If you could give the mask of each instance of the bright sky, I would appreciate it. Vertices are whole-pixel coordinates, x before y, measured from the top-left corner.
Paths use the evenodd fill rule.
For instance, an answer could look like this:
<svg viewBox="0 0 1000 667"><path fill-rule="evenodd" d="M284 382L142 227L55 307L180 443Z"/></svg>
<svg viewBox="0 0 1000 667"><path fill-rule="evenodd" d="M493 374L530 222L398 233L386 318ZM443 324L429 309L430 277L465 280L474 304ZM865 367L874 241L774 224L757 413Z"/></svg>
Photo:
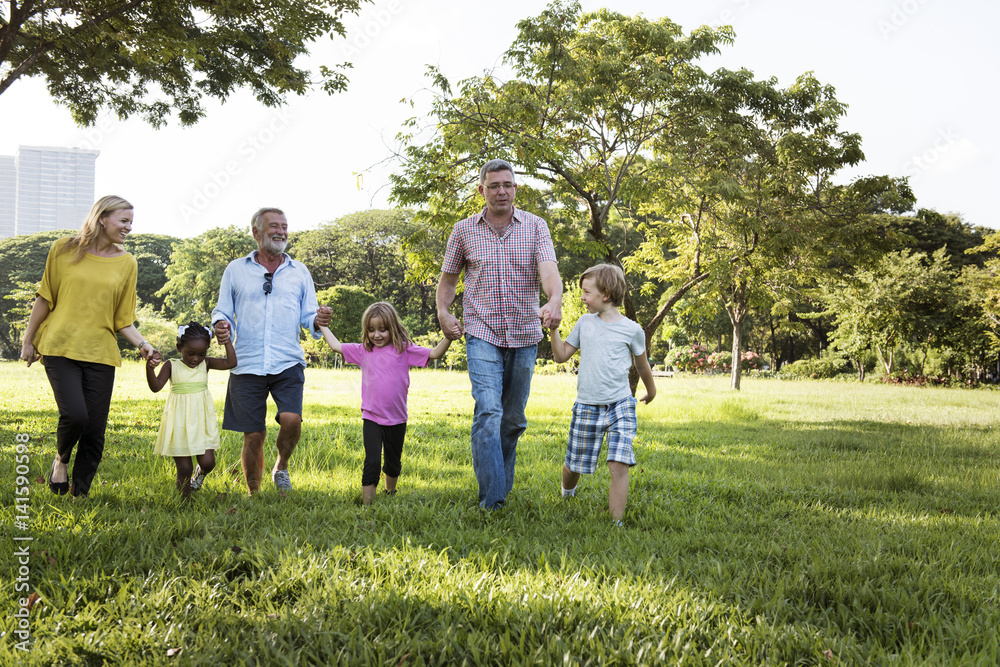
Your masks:
<svg viewBox="0 0 1000 667"><path fill-rule="evenodd" d="M284 208L292 230L308 228L358 210L387 207L388 177L395 165L385 163L404 120L427 109L426 64L436 64L453 83L500 65L500 57L513 41L517 21L541 12L545 2L472 3L458 0L376 0L358 17L347 20L348 38L314 47L318 61L332 64L352 60L349 91L331 97L321 93L293 99L282 109L265 109L246 94L209 107L207 118L190 129L175 124L155 131L138 119L121 122L107 115L93 129L74 126L67 110L51 102L40 79L21 79L0 97L0 154L13 156L19 144L98 148L96 195L119 194L135 204L135 231L191 237L217 226L247 225L252 212L263 205ZM585 0L585 10L607 5L624 14L671 18L688 32L699 25L733 25L737 42L702 67L748 67L760 78L775 76L783 86L810 69L824 83L832 84L849 110L840 127L861 134L867 161L850 176L877 174L909 177L920 207L959 213L970 224L1000 228L994 204L1000 142L995 116L999 107L1000 45L993 32L1000 21L1000 4L987 0L708 0L618 0L606 3ZM416 109L399 101L415 97Z"/></svg>

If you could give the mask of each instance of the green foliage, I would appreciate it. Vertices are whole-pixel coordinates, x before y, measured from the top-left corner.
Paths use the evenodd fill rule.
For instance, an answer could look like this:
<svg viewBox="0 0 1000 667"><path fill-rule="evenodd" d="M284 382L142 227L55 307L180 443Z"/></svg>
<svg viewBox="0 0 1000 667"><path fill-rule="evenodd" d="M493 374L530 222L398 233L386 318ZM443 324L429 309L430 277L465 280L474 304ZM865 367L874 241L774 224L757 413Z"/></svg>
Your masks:
<svg viewBox="0 0 1000 667"><path fill-rule="evenodd" d="M173 246L180 242L179 238L165 235L149 234L129 234L125 247L136 259L138 266L137 284L136 288L138 297L142 303L149 304L154 310L159 311L163 308L163 297L158 293L167 281L167 268L170 263Z"/></svg>
<svg viewBox="0 0 1000 667"><path fill-rule="evenodd" d="M930 257L937 251L943 248L952 268L957 269L967 266L982 266L987 259L996 255L984 246L985 239L994 231L987 228L978 227L965 222L957 214L942 214L933 210L920 208L915 215L905 216L876 216L875 221L885 228L887 236L896 243L888 250L921 252Z"/></svg>
<svg viewBox="0 0 1000 667"><path fill-rule="evenodd" d="M467 351L464 337L452 342L445 354L444 360L449 370L453 370L458 371L467 369Z"/></svg>
<svg viewBox="0 0 1000 667"><path fill-rule="evenodd" d="M137 328L143 336L147 340L161 353L164 359L176 359L180 356L176 348L176 342L178 335L177 328L183 322L174 322L166 319L149 304L142 304L137 310ZM206 355L214 357L225 358L226 354L224 347L218 344L214 337ZM122 347L123 358L137 360L141 359L140 353L132 345L126 344ZM207 319L200 322L206 326L210 326ZM124 340L119 336L119 342Z"/></svg>
<svg viewBox="0 0 1000 667"><path fill-rule="evenodd" d="M537 375L552 375L560 373L576 373L579 363L578 359L574 357L567 361L562 363L557 363L550 359L537 359L534 374Z"/></svg>
<svg viewBox="0 0 1000 667"><path fill-rule="evenodd" d="M330 306L333 310L333 317L329 328L340 341L345 342L360 343L362 339L362 316L367 307L378 300L359 286L346 286L340 285L316 293L319 303Z"/></svg>
<svg viewBox="0 0 1000 667"><path fill-rule="evenodd" d="M428 234L419 224L412 222L412 211L398 210L373 210L357 212L323 224L317 229L294 233L289 244L288 254L309 268L318 289L339 285L354 285L374 296L373 300L389 301L411 326L411 333L421 334L436 326L435 288L446 239L439 242L435 234ZM432 255L437 258L437 266L431 275L423 275L414 264L415 254Z"/></svg>
<svg viewBox="0 0 1000 667"><path fill-rule="evenodd" d="M719 372L730 372L732 369L733 357L731 352L725 351L721 351L710 354L707 360L707 365L709 369Z"/></svg>
<svg viewBox="0 0 1000 667"><path fill-rule="evenodd" d="M362 343L362 317L364 310L376 300L373 296L357 286L336 286L316 293L320 305L330 306L334 310L329 328L339 341L346 343ZM339 367L343 359L333 351L323 338L315 339L307 334L301 343L308 363L322 368Z"/></svg>
<svg viewBox="0 0 1000 667"><path fill-rule="evenodd" d="M213 309L218 301L219 291L223 274L228 264L235 259L245 256L257 248L257 244L245 228L232 226L225 228L213 228L198 236L174 243L166 273L167 281L156 294L163 299L163 311L168 320L180 322L208 320Z"/></svg>
<svg viewBox="0 0 1000 667"><path fill-rule="evenodd" d="M775 80L757 81L749 70L712 72L686 99L691 120L675 132L661 134L656 143L657 153L668 158L651 174L649 210L665 211L672 221L655 226L659 233L646 242L648 252L655 255L662 240L690 233L691 245L677 254L699 259L709 274L707 282L721 299L733 327L733 357L743 352L743 328L751 308L768 303L795 289L812 276L850 263L865 250L876 232L867 225L866 216L874 212L907 210L914 200L905 180L876 177L859 179L846 186L837 184L836 173L863 160L860 136L840 130L839 121L846 109L831 86L822 84L810 73L803 74L787 89L778 88ZM737 364L732 373L733 388L738 390L741 370Z"/></svg>
<svg viewBox="0 0 1000 667"><path fill-rule="evenodd" d="M93 124L101 110L107 108L123 119L137 113L154 126L162 126L173 111L183 126L195 123L204 115L203 96L225 100L238 89L249 89L260 103L277 107L289 93L306 94L317 84L329 93L345 89L347 80L341 69L350 65L319 66L320 81L315 80L317 74L295 64L308 53L309 43L344 35L343 14L359 12L360 0L272 0L256 3L228 0L197 2L190 0L159 0L155 2L43 2L12 3L0 27L0 95L19 77L43 77L53 99L69 107L75 121L82 125Z"/></svg>
<svg viewBox="0 0 1000 667"><path fill-rule="evenodd" d="M828 356L821 358L801 359L790 364L783 365L780 371L781 378L804 379L829 379L850 372L848 360L842 357L832 356Z"/></svg>
<svg viewBox="0 0 1000 667"><path fill-rule="evenodd" d="M31 651L17 653L13 641L0 643L0 663L30 666L60 664L586 664L768 665L773 664L997 664L1000 611L993 602L1000 580L995 564L1000 486L995 467L995 392L747 379L742 394L731 394L724 379L672 377L649 406L639 406L639 430L624 529L612 528L607 515L608 472L603 468L581 480L576 499L563 500L558 493L575 378L565 374L535 377L510 503L497 514L479 512L468 437L473 405L463 373L412 371L410 414L398 495L358 505L362 464L359 372L307 370L303 435L290 463L294 492L283 498L267 482L258 497L248 499L238 471L242 437L225 431L216 470L189 502L176 497L173 463L151 453L164 398L148 392L140 363L126 363L118 375L105 455L89 500L52 496L41 482L53 457L56 414L42 368L0 363L0 398L10 417L0 425L0 469L14 471L16 437L27 436L28 529L11 522L7 535L31 535L29 589L40 597L30 610ZM0 633L12 640L21 606L18 594L0 598ZM12 588L19 565L16 546L0 551L0 568ZM0 490L0 504L13 509L18 482L12 473ZM208 381L221 411L227 374L212 372ZM264 448L270 465L274 456L273 435Z"/></svg>
<svg viewBox="0 0 1000 667"><path fill-rule="evenodd" d="M636 213L648 191L652 141L688 118L678 101L704 74L694 63L732 40L732 30L702 27L685 36L679 26L667 19L630 17L604 9L584 13L579 3L555 1L538 16L519 21L517 38L503 57L515 75L505 82L489 74L460 81L455 88L437 68L429 68L435 94L429 121L438 131L426 144L417 144L419 121L415 118L400 139L405 144L403 172L392 176L392 198L400 204L425 206L416 219L445 230L478 206L475 196L479 165L492 158L507 158L518 170L518 204L549 219L554 241L574 259L560 268L568 282L584 267L602 261L625 267L630 286L622 307L624 314L654 331L659 322L657 305L668 281L680 294L690 288L690 263L680 265L669 275L650 276L629 258L647 234L646 219Z"/></svg>
<svg viewBox="0 0 1000 667"><path fill-rule="evenodd" d="M960 329L962 301L954 273L943 249L939 249L930 259L922 253L888 253L871 269L859 269L850 280L842 280L827 286L822 294L829 313L835 316L836 328L832 335L832 344L845 354L852 357L869 348L876 350L887 375L893 372L895 351L903 343L910 342L925 350L948 345Z"/></svg>

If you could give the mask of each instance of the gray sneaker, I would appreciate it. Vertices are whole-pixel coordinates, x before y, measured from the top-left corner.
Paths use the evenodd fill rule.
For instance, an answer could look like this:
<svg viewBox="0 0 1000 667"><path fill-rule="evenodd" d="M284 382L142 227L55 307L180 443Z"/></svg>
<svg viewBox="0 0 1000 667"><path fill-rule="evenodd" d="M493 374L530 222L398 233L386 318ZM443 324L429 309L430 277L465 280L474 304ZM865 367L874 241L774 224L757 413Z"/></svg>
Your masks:
<svg viewBox="0 0 1000 667"><path fill-rule="evenodd" d="M205 477L205 473L202 472L200 466L196 466L189 484L191 491L197 491L202 487Z"/></svg>
<svg viewBox="0 0 1000 667"><path fill-rule="evenodd" d="M287 470L274 470L272 473L272 478L276 488L285 491L292 491L292 486L290 480L289 474Z"/></svg>

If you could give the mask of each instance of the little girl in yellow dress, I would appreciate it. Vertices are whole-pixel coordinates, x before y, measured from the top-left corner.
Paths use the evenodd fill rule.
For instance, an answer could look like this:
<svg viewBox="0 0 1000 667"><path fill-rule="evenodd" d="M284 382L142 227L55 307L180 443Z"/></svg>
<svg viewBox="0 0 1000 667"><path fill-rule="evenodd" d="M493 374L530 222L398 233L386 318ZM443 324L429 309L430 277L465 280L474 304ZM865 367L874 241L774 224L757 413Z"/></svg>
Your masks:
<svg viewBox="0 0 1000 667"><path fill-rule="evenodd" d="M213 331L195 321L178 328L177 348L181 356L177 363L164 361L157 375L154 361L147 362L146 373L148 386L154 393L160 391L170 380L171 390L167 398L153 454L173 457L176 467L176 486L184 497L201 487L205 477L215 466L215 453L220 441L218 424L213 400L207 385L208 370L226 370L234 368L237 363L235 350L227 334L218 341L225 346L226 358L206 357ZM192 456L197 457L197 466L192 470Z"/></svg>

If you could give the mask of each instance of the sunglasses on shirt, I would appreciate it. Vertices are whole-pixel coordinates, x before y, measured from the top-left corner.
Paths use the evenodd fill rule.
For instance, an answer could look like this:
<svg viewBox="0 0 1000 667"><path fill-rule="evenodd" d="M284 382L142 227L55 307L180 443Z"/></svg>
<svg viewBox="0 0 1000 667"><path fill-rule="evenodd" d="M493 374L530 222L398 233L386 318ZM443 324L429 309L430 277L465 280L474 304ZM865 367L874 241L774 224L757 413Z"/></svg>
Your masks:
<svg viewBox="0 0 1000 667"><path fill-rule="evenodd" d="M265 295L269 295L272 291L273 285L273 273L265 273L264 276L263 290Z"/></svg>

